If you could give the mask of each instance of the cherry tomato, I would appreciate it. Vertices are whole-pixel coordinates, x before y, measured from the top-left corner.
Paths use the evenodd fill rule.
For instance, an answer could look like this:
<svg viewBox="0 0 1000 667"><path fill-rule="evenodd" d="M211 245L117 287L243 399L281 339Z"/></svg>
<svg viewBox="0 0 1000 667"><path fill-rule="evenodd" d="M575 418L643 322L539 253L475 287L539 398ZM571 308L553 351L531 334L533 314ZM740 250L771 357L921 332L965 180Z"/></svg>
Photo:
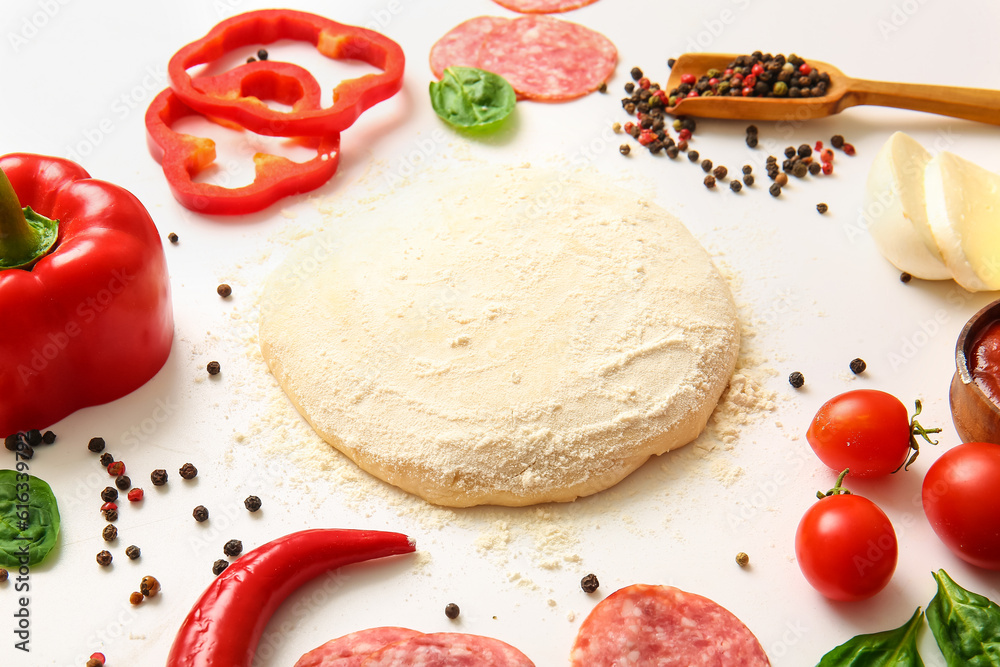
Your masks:
<svg viewBox="0 0 1000 667"><path fill-rule="evenodd" d="M914 420L920 412L920 404L917 400L913 422L908 416L906 407L893 395L877 390L861 389L841 394L826 402L815 415L807 432L807 440L821 461L834 470L850 469L852 476L864 478L886 475L912 462L918 449L914 436L919 435L933 444L928 435L941 429L924 429ZM908 462L907 457L912 448L914 453Z"/></svg>
<svg viewBox="0 0 1000 667"><path fill-rule="evenodd" d="M1000 570L1000 464L1000 444L973 442L957 446L944 453L928 470L922 486L922 500L925 513L932 527L944 544L959 557L974 565L991 570Z"/></svg>
<svg viewBox="0 0 1000 667"><path fill-rule="evenodd" d="M895 570L898 554L897 540L892 524L884 512L868 499L852 494L838 494L823 498L807 510L798 527L795 540L796 557L802 573L812 586L824 596L833 600L850 601L867 599L882 590L889 582Z"/></svg>

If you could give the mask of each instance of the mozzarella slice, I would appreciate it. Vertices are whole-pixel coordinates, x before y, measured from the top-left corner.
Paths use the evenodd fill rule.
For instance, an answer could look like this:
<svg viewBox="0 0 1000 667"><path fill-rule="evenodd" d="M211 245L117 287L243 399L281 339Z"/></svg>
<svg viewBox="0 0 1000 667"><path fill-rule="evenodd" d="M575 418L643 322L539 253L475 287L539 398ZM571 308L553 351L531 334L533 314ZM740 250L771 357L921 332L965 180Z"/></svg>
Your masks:
<svg viewBox="0 0 1000 667"><path fill-rule="evenodd" d="M925 205L924 170L932 155L917 142L903 132L896 132L886 142L874 160L867 179L864 211L868 220L870 233L882 255L897 268L919 278L931 280L944 280L952 277L938 249L928 224Z"/></svg>
<svg viewBox="0 0 1000 667"><path fill-rule="evenodd" d="M937 245L956 282L970 291L1000 290L1000 176L975 164L948 152L942 152L928 163L925 172L926 203L929 224Z"/></svg>

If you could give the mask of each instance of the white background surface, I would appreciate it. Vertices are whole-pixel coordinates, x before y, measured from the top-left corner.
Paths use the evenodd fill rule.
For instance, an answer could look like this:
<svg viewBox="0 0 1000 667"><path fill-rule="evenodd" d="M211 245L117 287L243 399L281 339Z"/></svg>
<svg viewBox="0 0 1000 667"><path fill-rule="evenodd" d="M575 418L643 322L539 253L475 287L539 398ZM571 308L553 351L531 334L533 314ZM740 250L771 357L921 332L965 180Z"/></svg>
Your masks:
<svg viewBox="0 0 1000 667"><path fill-rule="evenodd" d="M143 200L163 234L177 232L182 243L166 247L176 319L176 340L167 366L140 391L111 404L81 411L55 425L58 444L39 450L30 471L52 483L62 509L63 533L58 551L31 573L31 654L14 651L14 586L0 584L0 665L82 665L93 650L103 650L110 666L162 664L180 621L208 582L222 543L235 536L251 548L295 529L334 526L399 530L415 536L426 557L350 569L332 585L307 588L287 603L268 630L269 648L259 665L291 665L302 653L335 636L371 626L399 624L430 632L452 629L502 638L526 652L539 666L566 664L576 629L598 598L635 582L672 584L713 598L733 611L755 632L775 665L808 665L851 635L899 626L934 594L931 571L944 566L965 587L1000 599L1000 578L958 562L932 535L919 504L920 481L936 455L958 442L946 403L955 337L965 320L994 295L966 293L952 282L900 284L897 272L880 257L863 227L862 194L867 168L880 145L895 130L907 131L933 151L946 149L1000 171L1000 128L894 110L862 109L795 127L759 122L762 149L751 151L743 143L744 123L700 122L692 147L733 171L752 161L759 184L741 195L703 189L699 168L637 151L623 159L607 128L626 118L617 100L633 64L664 82L667 58L689 50L792 52L834 64L853 77L1000 88L1000 54L995 45L1000 6L991 2L889 1L802 3L745 0L675 3L603 0L563 17L602 30L619 47L620 61L608 93L561 105L521 103L509 128L488 140L469 140L443 127L430 110L426 93L428 48L450 28L474 15L513 15L488 0L449 3L420 0L297 3L295 7L378 29L399 42L409 57L405 89L344 132L341 171L313 197L296 197L246 219L233 221L192 215L173 201L158 166L146 151L142 116L150 98L165 86L169 55L226 16L267 5L241 0L179 1L152 9L145 2L16 1L2 6L0 152L25 151L77 158L93 176L122 185ZM744 473L727 487L685 450L651 462L614 490L572 505L540 509L433 511L381 490L360 504L331 478L272 487L267 459L277 443L250 441L238 457L225 454L267 409L245 388L267 376L247 352L232 315L252 311L251 295L266 275L259 259L278 260L288 247L271 241L290 218L306 229L321 222L314 197L359 198L401 176L427 168L455 168L457 189L468 159L506 163L563 161L627 180L681 218L731 272L753 336L747 341L764 366L775 369L767 388L776 394L776 409L745 429L726 462ZM840 391L864 386L924 400L924 424L945 427L939 448L928 447L907 475L853 486L882 505L896 526L901 552L897 574L886 590L866 603L831 604L807 586L793 559L793 531L816 489L830 487L834 477L810 452L802 435L819 404ZM101 434L148 496L141 508L124 507L113 568L99 569L93 557L102 548L99 490L110 482L85 444ZM825 140L839 132L859 149L853 160L838 152L834 177L792 183L778 201L767 195L763 159L787 145ZM312 66L325 91L352 68L321 61L306 48L279 43L271 55ZM540 567L539 534L562 529L580 562ZM216 177L248 182L248 153L233 141ZM157 575L165 590L160 598L133 610L126 601L144 574ZM484 554L475 541L496 529L504 521L512 540L503 550ZM581 594L578 579L592 570L603 582L598 596ZM187 460L202 470L196 482L183 484L174 471ZM172 473L169 486L153 490L147 472L161 466ZM944 664L927 632L921 640L927 665ZM852 380L846 364L857 355L869 361L866 376ZM244 512L241 500L251 492L264 499L259 516ZM189 513L196 503L209 506L214 518L196 526ZM784 379L792 369L804 372L808 385L795 393ZM445 619L442 607L453 600L464 610L457 624ZM201 382L209 359L222 361L221 377ZM238 288L228 303L214 295L222 280ZM140 562L127 561L123 548L134 542L144 550ZM742 571L732 560L738 550L750 553L752 566ZM826 217L814 211L820 200L831 205Z"/></svg>

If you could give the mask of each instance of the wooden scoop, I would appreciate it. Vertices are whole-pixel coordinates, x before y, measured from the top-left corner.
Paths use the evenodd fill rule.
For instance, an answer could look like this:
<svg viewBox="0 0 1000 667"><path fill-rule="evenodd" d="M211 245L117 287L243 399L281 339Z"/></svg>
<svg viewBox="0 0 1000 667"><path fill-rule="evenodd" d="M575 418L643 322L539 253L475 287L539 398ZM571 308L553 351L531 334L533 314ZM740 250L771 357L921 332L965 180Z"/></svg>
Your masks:
<svg viewBox="0 0 1000 667"><path fill-rule="evenodd" d="M777 121L783 120L792 122L828 116L857 105L874 105L922 111L996 125L1000 125L1000 91L985 89L916 84L881 82L850 78L829 64L817 61L807 60L813 68L831 77L826 96L805 98L731 97L701 97L685 98L666 110L670 114L712 118ZM701 77L710 69L724 70L737 56L732 54L691 53L677 58L665 87L667 93L679 86L681 75L688 73Z"/></svg>

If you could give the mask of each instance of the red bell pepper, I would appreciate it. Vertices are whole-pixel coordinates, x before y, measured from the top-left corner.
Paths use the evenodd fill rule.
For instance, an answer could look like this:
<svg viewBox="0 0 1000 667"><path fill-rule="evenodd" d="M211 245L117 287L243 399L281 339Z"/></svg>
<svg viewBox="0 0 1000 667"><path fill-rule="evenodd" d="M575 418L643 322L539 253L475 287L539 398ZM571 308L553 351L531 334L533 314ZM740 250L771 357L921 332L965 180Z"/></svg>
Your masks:
<svg viewBox="0 0 1000 667"><path fill-rule="evenodd" d="M171 126L181 118L200 114L184 104L171 89L166 89L155 98L147 110L145 120L150 153L160 162L174 197L187 208L201 213L231 215L260 211L283 197L312 190L327 182L337 170L339 159L339 133L320 137L302 137L295 141L317 150L317 157L303 163L297 163L283 157L260 153L254 155L255 179L249 186L234 188L192 181L194 176L216 159L215 143L210 139L175 132ZM319 108L320 86L308 71L293 64L268 61L258 61L245 64L217 76L205 78L200 85L217 96L253 100L260 107L267 108L261 100L274 100L291 106L293 112ZM228 127L232 124L212 118Z"/></svg>
<svg viewBox="0 0 1000 667"><path fill-rule="evenodd" d="M376 32L359 27L344 25L323 17L301 11L272 9L248 12L220 22L204 37L180 49L170 60L168 70L172 88L185 104L210 117L228 120L256 133L271 136L321 136L340 132L350 126L365 109L392 96L401 88L405 61L402 49L396 42ZM282 38L310 42L324 55L332 59L357 59L368 63L383 71L343 81L333 89L333 106L317 109L283 111L272 109L251 98L239 96L220 96L200 86L199 79L193 79L187 71L191 67L211 62L237 49L271 43Z"/></svg>
<svg viewBox="0 0 1000 667"><path fill-rule="evenodd" d="M178 631L167 659L166 667L248 667L253 664L256 647L271 616L288 596L307 582L324 573L345 565L388 556L415 552L415 543L401 533L339 529L312 529L298 532L279 538L243 555L213 581L195 604Z"/></svg>
<svg viewBox="0 0 1000 667"><path fill-rule="evenodd" d="M113 184L94 179L80 166L65 159L28 154L12 154L0 158L0 216L0 406L0 435L48 426L80 408L108 402L131 392L151 378L167 360L173 336L173 322L165 258L156 227L142 204L131 193ZM53 248L44 248L24 221L39 214L58 222L57 239Z"/></svg>

